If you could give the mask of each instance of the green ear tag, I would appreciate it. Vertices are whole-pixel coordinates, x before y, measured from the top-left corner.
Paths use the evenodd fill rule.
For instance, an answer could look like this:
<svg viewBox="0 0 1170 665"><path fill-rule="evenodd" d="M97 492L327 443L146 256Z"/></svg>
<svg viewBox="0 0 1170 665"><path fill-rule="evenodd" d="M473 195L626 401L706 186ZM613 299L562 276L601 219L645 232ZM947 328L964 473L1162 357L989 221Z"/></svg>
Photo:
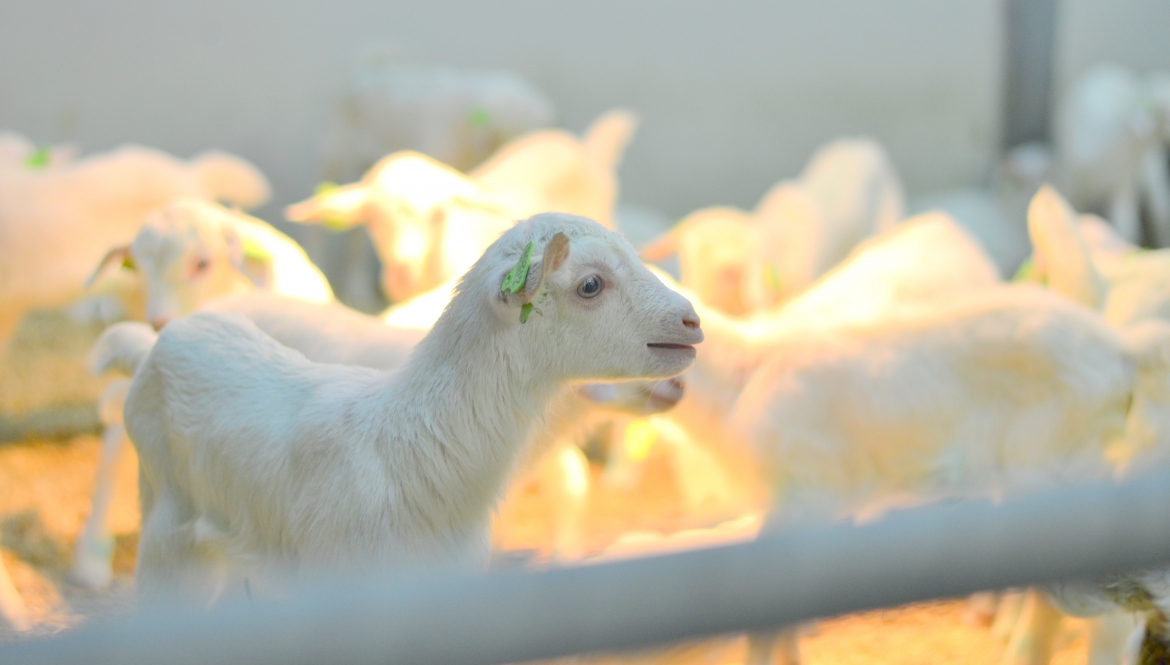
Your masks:
<svg viewBox="0 0 1170 665"><path fill-rule="evenodd" d="M1036 270L1034 257L1028 257L1020 266L1016 273L1011 280L1013 282L1022 282L1035 281Z"/></svg>
<svg viewBox="0 0 1170 665"><path fill-rule="evenodd" d="M350 229L353 225L337 219L329 217L326 217L320 220L323 226L332 231L339 232L345 231ZM340 188L338 184L330 181L323 181L316 186L314 196L319 196Z"/></svg>
<svg viewBox="0 0 1170 665"><path fill-rule="evenodd" d="M530 241L518 261L505 276L501 288L501 292L516 294L523 290L531 264L532 253L535 245L534 241ZM520 322L525 323L528 319L533 308L532 303L526 303L521 307Z"/></svg>
<svg viewBox="0 0 1170 665"><path fill-rule="evenodd" d="M516 264L510 270L504 278L501 289L504 292L515 294L523 290L531 264L531 259L535 244L534 241L530 241Z"/></svg>
<svg viewBox="0 0 1170 665"><path fill-rule="evenodd" d="M471 126L479 128L486 127L490 121L490 114L484 109L480 107L475 107L470 113L469 119Z"/></svg>
<svg viewBox="0 0 1170 665"><path fill-rule="evenodd" d="M25 159L25 166L30 169L39 169L48 166L51 156L51 148L48 146L39 146Z"/></svg>

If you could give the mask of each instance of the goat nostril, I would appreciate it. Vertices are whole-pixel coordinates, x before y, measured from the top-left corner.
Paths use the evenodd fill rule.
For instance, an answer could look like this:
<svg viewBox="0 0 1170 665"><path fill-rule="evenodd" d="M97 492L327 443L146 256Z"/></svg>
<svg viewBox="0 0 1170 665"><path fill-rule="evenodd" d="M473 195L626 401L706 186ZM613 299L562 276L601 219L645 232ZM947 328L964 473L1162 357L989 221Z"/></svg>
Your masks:
<svg viewBox="0 0 1170 665"><path fill-rule="evenodd" d="M682 321L684 326L693 329L698 329L700 326L700 321L697 315L690 314L692 315L683 315Z"/></svg>
<svg viewBox="0 0 1170 665"><path fill-rule="evenodd" d="M169 321L169 319L163 318L158 318L154 319L151 319L150 323L156 332L160 331Z"/></svg>

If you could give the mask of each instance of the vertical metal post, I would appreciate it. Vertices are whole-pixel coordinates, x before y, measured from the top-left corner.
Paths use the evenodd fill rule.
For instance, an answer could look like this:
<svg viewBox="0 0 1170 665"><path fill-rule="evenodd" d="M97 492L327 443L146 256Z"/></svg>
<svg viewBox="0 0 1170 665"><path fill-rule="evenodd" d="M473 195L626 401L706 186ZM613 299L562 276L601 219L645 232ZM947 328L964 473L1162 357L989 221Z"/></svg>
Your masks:
<svg viewBox="0 0 1170 665"><path fill-rule="evenodd" d="M1047 141L1049 137L1049 123L1057 7L1057 0L1003 0L1004 38L1004 82L1002 146L1005 150L1028 141Z"/></svg>

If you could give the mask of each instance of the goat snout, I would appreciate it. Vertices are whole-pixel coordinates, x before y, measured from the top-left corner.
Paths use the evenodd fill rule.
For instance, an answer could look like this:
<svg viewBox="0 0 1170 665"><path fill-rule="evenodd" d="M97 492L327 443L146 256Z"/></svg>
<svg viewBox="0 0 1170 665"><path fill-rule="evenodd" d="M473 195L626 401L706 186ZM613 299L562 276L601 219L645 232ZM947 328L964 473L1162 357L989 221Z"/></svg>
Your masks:
<svg viewBox="0 0 1170 665"><path fill-rule="evenodd" d="M680 314L681 323L688 332L692 332L697 335L697 339L689 343L697 343L703 341L703 333L701 329L701 325L700 318L692 306L688 302Z"/></svg>

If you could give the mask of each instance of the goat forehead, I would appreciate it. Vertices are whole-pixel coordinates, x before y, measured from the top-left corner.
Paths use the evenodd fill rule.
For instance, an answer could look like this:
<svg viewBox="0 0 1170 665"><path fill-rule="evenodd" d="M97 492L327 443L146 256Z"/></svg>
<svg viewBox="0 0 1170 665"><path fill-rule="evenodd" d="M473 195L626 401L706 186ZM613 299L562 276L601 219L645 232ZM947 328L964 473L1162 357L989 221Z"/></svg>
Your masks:
<svg viewBox="0 0 1170 665"><path fill-rule="evenodd" d="M173 227L164 231L153 228L153 232L140 234L134 244L134 254L140 262L150 264L156 267L165 266L193 253L209 253L214 235L202 225L184 225L180 227Z"/></svg>
<svg viewBox="0 0 1170 665"><path fill-rule="evenodd" d="M623 242L619 242L614 239L598 237L585 237L571 241L569 264L572 272L576 272L602 266L609 268L617 277L640 271L636 269L642 266L632 249Z"/></svg>

